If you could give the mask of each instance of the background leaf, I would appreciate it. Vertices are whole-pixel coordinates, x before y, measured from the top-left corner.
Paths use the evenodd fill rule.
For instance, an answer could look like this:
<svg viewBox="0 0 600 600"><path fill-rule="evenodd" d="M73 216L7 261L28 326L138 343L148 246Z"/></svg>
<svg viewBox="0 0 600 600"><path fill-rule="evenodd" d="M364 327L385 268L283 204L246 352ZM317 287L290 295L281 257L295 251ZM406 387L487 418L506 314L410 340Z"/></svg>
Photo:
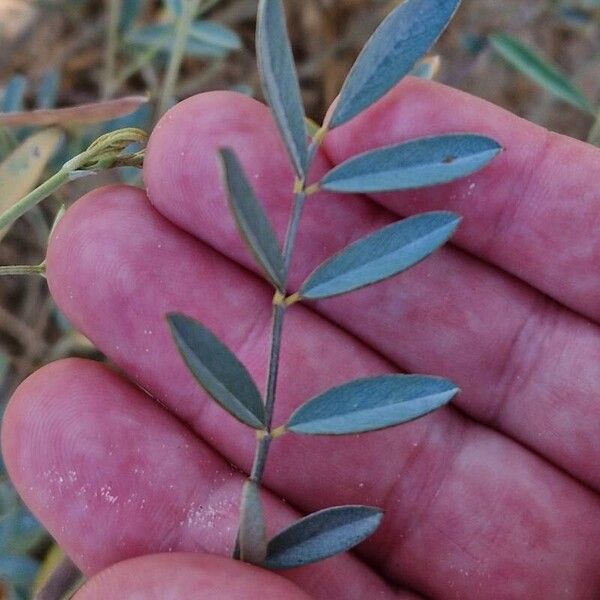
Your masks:
<svg viewBox="0 0 600 600"><path fill-rule="evenodd" d="M266 528L259 487L254 481L247 480L243 487L241 503L239 536L240 558L243 561L258 565L262 564L266 556L267 548Z"/></svg>
<svg viewBox="0 0 600 600"><path fill-rule="evenodd" d="M264 566L273 569L284 569L302 566L322 560L348 550L363 541L375 531L382 521L383 514L380 509L364 506L340 506L319 511L301 519L277 535L269 542Z"/></svg>
<svg viewBox="0 0 600 600"><path fill-rule="evenodd" d="M594 112L592 105L582 92L563 74L553 65L534 50L515 38L505 34L496 34L489 37L495 50L515 68L529 77L557 97L581 110L593 114Z"/></svg>
<svg viewBox="0 0 600 600"><path fill-rule="evenodd" d="M59 71L55 69L51 69L44 74L36 92L36 106L41 109L46 109L53 108L56 104L59 90L60 80L60 75Z"/></svg>
<svg viewBox="0 0 600 600"><path fill-rule="evenodd" d="M234 153L229 149L222 149L220 153L228 196L230 206L240 231L251 251L267 276L278 289L283 289L285 268L282 254L277 241L276 235L255 194L247 179L239 162Z"/></svg>
<svg viewBox="0 0 600 600"><path fill-rule="evenodd" d="M256 429L263 429L266 423L263 402L254 382L244 366L226 346L209 330L197 321L180 314L170 314L168 319L175 342L186 364L200 385L228 412L242 422Z"/></svg>
<svg viewBox="0 0 600 600"><path fill-rule="evenodd" d="M140 107L148 103L148 98L144 96L129 96L124 98L55 109L42 109L30 111L0 114L0 126L17 125L41 126L54 125L69 125L97 123L124 116L136 112Z"/></svg>
<svg viewBox="0 0 600 600"><path fill-rule="evenodd" d="M275 118L295 169L300 179L304 179L307 162L307 131L297 74L287 30L282 0L261 0L259 4L256 41L259 71L264 92Z"/></svg>
<svg viewBox="0 0 600 600"><path fill-rule="evenodd" d="M459 391L458 387L450 381L440 378L412 375L388 375L357 380L331 389L306 403L294 412L286 427L290 431L303 434L326 435L354 434L391 427L417 419L447 404Z"/></svg>
<svg viewBox="0 0 600 600"><path fill-rule="evenodd" d="M405 76L410 72L417 62L433 45L444 30L460 4L460 0L407 0L391 12L375 32L363 49L344 84L330 123L331 130L350 120L381 98Z"/></svg>
<svg viewBox="0 0 600 600"><path fill-rule="evenodd" d="M234 50L239 50L242 46L242 41L236 32L220 24L210 21L201 19L193 22L190 27L189 35L191 39L198 41L215 48L219 48L226 52Z"/></svg>
<svg viewBox="0 0 600 600"><path fill-rule="evenodd" d="M467 176L479 170L491 162L501 151L501 146L491 138L469 134L453 134L423 138L371 151L352 158L327 173L321 182L321 186L324 190L343 192L360 192L364 193L414 189L445 183Z"/></svg>
<svg viewBox="0 0 600 600"><path fill-rule="evenodd" d="M29 192L34 189L42 175L47 164L63 140L63 134L57 129L52 128L35 133L28 138L9 155L0 165L0 214L2 214L16 203ZM8 229L9 228L0 229L0 241Z"/></svg>
<svg viewBox="0 0 600 600"><path fill-rule="evenodd" d="M2 112L17 112L23 110L24 98L27 86L27 79L21 75L15 75L9 79L4 90L1 106Z"/></svg>
<svg viewBox="0 0 600 600"><path fill-rule="evenodd" d="M458 215L448 212L432 212L414 216L388 226L354 243L317 268L302 286L299 296L310 300L331 297L364 287L395 275L413 266L425 258L446 242L452 235L458 226L460 219Z"/></svg>

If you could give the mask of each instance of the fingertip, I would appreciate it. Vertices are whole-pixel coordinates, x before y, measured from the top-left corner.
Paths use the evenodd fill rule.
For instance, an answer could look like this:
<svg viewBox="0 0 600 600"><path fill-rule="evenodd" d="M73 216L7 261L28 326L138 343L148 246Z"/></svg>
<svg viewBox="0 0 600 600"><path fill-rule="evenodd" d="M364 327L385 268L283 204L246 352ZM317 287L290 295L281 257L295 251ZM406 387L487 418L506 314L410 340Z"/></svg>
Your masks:
<svg viewBox="0 0 600 600"><path fill-rule="evenodd" d="M234 232L235 225L227 213L218 157L219 148L229 147L236 153L246 173L262 200L267 203L270 198L280 197L277 193L277 182L286 181L286 187L292 188L294 174L269 110L265 105L245 95L233 92L208 92L190 98L177 105L165 114L154 130L148 143L144 165L144 178L147 193L151 203L161 214L184 230L201 237L202 224L214 220L214 214L223 215L227 221L225 228Z"/></svg>
<svg viewBox="0 0 600 600"><path fill-rule="evenodd" d="M64 417L61 400L70 395L70 383L74 379L70 376L77 372L77 377L88 380L101 377L105 369L97 362L76 358L69 358L50 363L42 367L24 380L17 388L10 399L3 417L1 436L2 454L10 477L23 496L27 494L22 485L28 472L41 456L39 450L46 447L46 453L51 453L54 445L53 441L62 428L57 422Z"/></svg>
<svg viewBox="0 0 600 600"><path fill-rule="evenodd" d="M309 597L294 584L280 576L247 564L216 556L198 554L174 553L143 556L118 563L95 576L77 593L74 600L98 600L108 598L135 598L141 600L163 600L185 598L194 598L200 600L251 600L255 598L262 600L308 600Z"/></svg>

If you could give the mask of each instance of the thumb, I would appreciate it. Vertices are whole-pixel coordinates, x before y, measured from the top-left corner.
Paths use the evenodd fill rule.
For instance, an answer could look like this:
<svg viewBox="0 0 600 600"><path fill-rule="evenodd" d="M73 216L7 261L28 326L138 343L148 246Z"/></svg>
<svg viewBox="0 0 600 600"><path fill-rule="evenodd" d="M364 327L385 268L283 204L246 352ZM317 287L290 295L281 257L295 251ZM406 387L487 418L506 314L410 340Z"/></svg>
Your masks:
<svg viewBox="0 0 600 600"><path fill-rule="evenodd" d="M247 564L216 556L196 554L173 553L169 554L149 555L123 561L108 568L95 576L75 595L74 600L104 600L108 598L116 598L142 600L179 600L183 598L202 600L281 600L310 600L308 596L295 585L283 577Z"/></svg>

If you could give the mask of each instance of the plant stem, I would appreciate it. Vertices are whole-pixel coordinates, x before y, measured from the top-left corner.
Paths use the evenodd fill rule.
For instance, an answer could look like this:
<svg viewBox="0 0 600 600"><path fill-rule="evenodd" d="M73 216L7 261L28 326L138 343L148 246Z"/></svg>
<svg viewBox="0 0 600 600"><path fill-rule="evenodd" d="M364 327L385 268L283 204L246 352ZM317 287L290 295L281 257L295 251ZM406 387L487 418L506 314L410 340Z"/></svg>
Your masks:
<svg viewBox="0 0 600 600"><path fill-rule="evenodd" d="M105 51L105 66L102 89L102 99L109 99L114 92L114 83L116 68L116 58L118 49L119 35L119 27L122 8L122 0L107 0L108 5L107 10L107 37Z"/></svg>
<svg viewBox="0 0 600 600"><path fill-rule="evenodd" d="M182 13L178 18L176 26L175 36L171 50L169 62L163 83L163 88L158 107L157 120L168 110L173 100L174 92L183 58L191 24L198 11L201 0L183 0Z"/></svg>
<svg viewBox="0 0 600 600"><path fill-rule="evenodd" d="M589 133L587 140L590 143L596 146L600 146L600 109L599 107L594 124Z"/></svg>
<svg viewBox="0 0 600 600"><path fill-rule="evenodd" d="M10 208L0 215L0 230L11 224L33 207L53 193L69 180L70 174L68 170L61 169L54 175L24 197Z"/></svg>
<svg viewBox="0 0 600 600"><path fill-rule="evenodd" d="M9 266L0 266L0 276L13 275L23 275L34 274L41 275L44 271L44 265L11 265Z"/></svg>
<svg viewBox="0 0 600 600"><path fill-rule="evenodd" d="M250 475L250 479L260 486L266 465L272 439L271 431L276 395L282 339L284 317L288 307L285 301L285 294L277 292L275 296L272 323L271 345L265 403L266 431L258 438L252 469ZM290 220L283 250L284 266L284 281L287 286L293 252L306 199L306 181L297 182ZM307 166L308 173L323 139L323 135L317 135L309 148ZM240 559L239 536L239 530L233 554L234 559Z"/></svg>

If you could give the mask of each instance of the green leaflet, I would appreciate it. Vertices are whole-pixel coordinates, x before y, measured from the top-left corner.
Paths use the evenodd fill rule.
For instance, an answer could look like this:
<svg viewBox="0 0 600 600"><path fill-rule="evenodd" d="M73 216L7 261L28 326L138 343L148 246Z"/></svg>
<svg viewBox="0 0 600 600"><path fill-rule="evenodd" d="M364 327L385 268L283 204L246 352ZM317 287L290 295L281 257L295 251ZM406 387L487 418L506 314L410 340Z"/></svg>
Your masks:
<svg viewBox="0 0 600 600"><path fill-rule="evenodd" d="M496 34L489 37L495 50L515 68L529 77L557 97L583 111L594 114L592 105L582 92L569 81L567 77L534 50L515 38L505 34Z"/></svg>
<svg viewBox="0 0 600 600"><path fill-rule="evenodd" d="M339 99L329 125L332 130L350 120L381 98L405 76L411 71L419 59L423 57L437 40L448 24L460 4L460 0L407 0L389 14L366 44L349 74L342 88Z"/></svg>
<svg viewBox="0 0 600 600"><path fill-rule="evenodd" d="M414 216L388 226L352 244L316 269L303 284L299 293L302 298L310 300L325 298L341 294L373 284L400 273L421 261L445 243L452 235L460 222L460 216L450 212L433 212Z"/></svg>
<svg viewBox="0 0 600 600"><path fill-rule="evenodd" d="M256 42L259 71L264 92L273 113L293 165L299 178L304 180L308 159L307 130L299 85L290 42L286 26L285 15L282 0L261 0L259 4Z"/></svg>
<svg viewBox="0 0 600 600"><path fill-rule="evenodd" d="M190 39L207 45L216 49L220 49L224 52L238 50L242 47L242 42L237 33L228 28L216 22L200 19L191 23L189 35Z"/></svg>
<svg viewBox="0 0 600 600"><path fill-rule="evenodd" d="M283 257L279 247L275 233L243 171L239 162L232 150L228 149L221 149L220 154L228 195L230 207L243 237L261 268L272 283L280 290L284 288L285 270Z"/></svg>
<svg viewBox="0 0 600 600"><path fill-rule="evenodd" d="M263 403L260 394L247 370L229 349L209 330L197 321L180 314L169 314L168 319L172 333L180 353L189 369L199 383L216 402L237 419L255 429L263 429L266 423Z"/></svg>
<svg viewBox="0 0 600 600"><path fill-rule="evenodd" d="M377 430L395 426L417 419L447 404L459 391L458 387L450 381L440 378L412 375L388 375L358 380L333 388L311 400L296 410L285 427L290 431L301 434L322 435L332 435L353 434Z"/></svg>
<svg viewBox="0 0 600 600"><path fill-rule="evenodd" d="M197 20L192 23L186 44L186 56L211 57L217 58L225 56L230 52L241 48L241 41L237 34L229 29L216 23L204 20ZM160 52L169 52L175 32L175 25L171 23L164 23L150 25L136 29L130 32L127 37L128 42L146 48L156 47Z"/></svg>
<svg viewBox="0 0 600 600"><path fill-rule="evenodd" d="M242 495L240 515L239 541L240 557L241 560L249 563L258 565L262 564L266 556L267 548L266 528L259 487L253 480L247 480L244 485Z"/></svg>
<svg viewBox="0 0 600 600"><path fill-rule="evenodd" d="M296 522L273 538L268 544L264 566L273 569L284 569L302 566L322 560L346 551L360 543L374 532L382 521L383 513L380 509L364 506L341 506L323 510L312 514Z"/></svg>
<svg viewBox="0 0 600 600"><path fill-rule="evenodd" d="M501 146L492 138L471 134L452 134L422 138L370 151L352 158L338 166L325 175L320 185L325 190L341 192L356 192L365 193L414 189L447 183L474 173L490 163L502 150Z"/></svg>

